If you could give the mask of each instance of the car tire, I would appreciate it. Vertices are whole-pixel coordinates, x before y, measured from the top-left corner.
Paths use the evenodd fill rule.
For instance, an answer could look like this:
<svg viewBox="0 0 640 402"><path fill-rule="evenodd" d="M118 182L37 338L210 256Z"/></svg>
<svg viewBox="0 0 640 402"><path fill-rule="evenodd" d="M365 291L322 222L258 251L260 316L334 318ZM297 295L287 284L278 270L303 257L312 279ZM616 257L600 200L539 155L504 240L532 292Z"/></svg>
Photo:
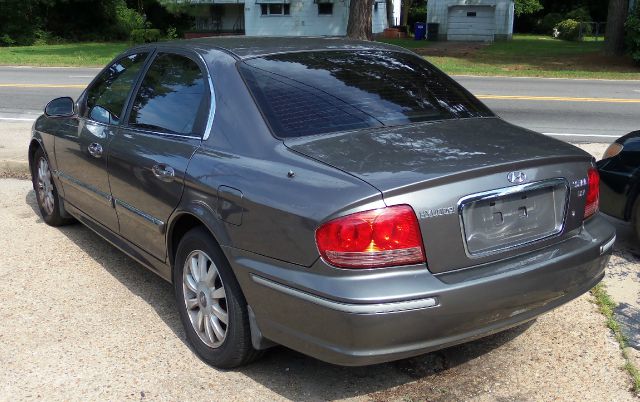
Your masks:
<svg viewBox="0 0 640 402"><path fill-rule="evenodd" d="M75 219L63 216L64 211L60 197L57 188L53 179L49 162L41 147L34 154L32 165L32 181L37 203L44 222L49 225L54 227L66 225L73 223Z"/></svg>
<svg viewBox="0 0 640 402"><path fill-rule="evenodd" d="M186 333L186 337L197 353L205 362L215 367L226 369L245 365L259 357L260 353L252 347L247 303L228 262L213 238L204 228L200 227L191 230L184 235L178 246L173 273L174 288L179 314Z"/></svg>

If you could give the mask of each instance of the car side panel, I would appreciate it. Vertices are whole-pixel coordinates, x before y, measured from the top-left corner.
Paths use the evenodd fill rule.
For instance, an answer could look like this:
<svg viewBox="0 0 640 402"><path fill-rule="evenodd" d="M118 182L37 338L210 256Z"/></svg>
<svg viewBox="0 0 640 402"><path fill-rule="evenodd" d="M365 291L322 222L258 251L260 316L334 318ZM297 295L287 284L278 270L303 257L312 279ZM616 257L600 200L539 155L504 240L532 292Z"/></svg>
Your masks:
<svg viewBox="0 0 640 402"><path fill-rule="evenodd" d="M201 205L205 208L209 208L223 230L223 234L215 233L222 246L231 246L304 266L310 266L319 256L315 241L315 231L319 224L334 214L354 212L384 207L381 194L371 186L352 176L292 152L275 140L274 151L263 159L222 152L206 147L200 148L193 157L185 178L186 189L183 202L187 205ZM232 220L225 216L224 208L235 210L236 214L241 214L240 225L236 217ZM238 197L236 192L220 191L221 185L241 192L243 197Z"/></svg>
<svg viewBox="0 0 640 402"><path fill-rule="evenodd" d="M640 191L640 131L636 131L628 134L615 141L623 145L623 151L616 156L596 162L600 173L601 184L600 188L601 192L600 205L601 211L616 218L626 220L630 220L632 215L632 210L635 201Z"/></svg>

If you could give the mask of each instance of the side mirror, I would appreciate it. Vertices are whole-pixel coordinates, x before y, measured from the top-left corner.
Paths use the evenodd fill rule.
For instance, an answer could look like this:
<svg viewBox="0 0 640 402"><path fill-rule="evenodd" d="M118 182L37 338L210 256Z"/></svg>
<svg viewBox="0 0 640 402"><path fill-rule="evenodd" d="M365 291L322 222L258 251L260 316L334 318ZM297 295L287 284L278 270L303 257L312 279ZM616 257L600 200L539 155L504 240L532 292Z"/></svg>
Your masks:
<svg viewBox="0 0 640 402"><path fill-rule="evenodd" d="M51 100L45 107L44 112L47 117L72 117L75 113L75 104L72 98L68 97L61 97Z"/></svg>

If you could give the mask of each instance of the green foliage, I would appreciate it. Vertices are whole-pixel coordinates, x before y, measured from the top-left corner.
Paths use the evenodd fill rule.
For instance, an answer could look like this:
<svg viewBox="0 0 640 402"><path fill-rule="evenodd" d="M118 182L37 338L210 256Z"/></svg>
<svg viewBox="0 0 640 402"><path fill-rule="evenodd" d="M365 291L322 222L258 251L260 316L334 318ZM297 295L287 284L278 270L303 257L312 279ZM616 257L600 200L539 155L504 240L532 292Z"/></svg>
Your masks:
<svg viewBox="0 0 640 402"><path fill-rule="evenodd" d="M515 0L515 12L516 16L520 17L520 16L529 14L533 14L543 9L543 5L541 4L539 0Z"/></svg>
<svg viewBox="0 0 640 402"><path fill-rule="evenodd" d="M409 11L408 18L408 25L415 31L415 22L426 22L426 17L427 13L426 2L425 4L416 6L416 5L412 6Z"/></svg>
<svg viewBox="0 0 640 402"><path fill-rule="evenodd" d="M174 27L170 26L166 31L166 36L167 40L174 40L178 38L177 29Z"/></svg>
<svg viewBox="0 0 640 402"><path fill-rule="evenodd" d="M591 15L590 14L588 8L583 6L584 7L579 7L574 9L567 13L565 17L568 19L572 19L577 21L580 22L588 22L592 21Z"/></svg>
<svg viewBox="0 0 640 402"><path fill-rule="evenodd" d="M554 31L553 30L564 18L562 14L558 13L550 13L545 15L542 20L540 24L541 33L550 34Z"/></svg>
<svg viewBox="0 0 640 402"><path fill-rule="evenodd" d="M130 34L130 40L135 43L145 43L156 42L161 39L161 31L158 29L141 29L133 29Z"/></svg>
<svg viewBox="0 0 640 402"><path fill-rule="evenodd" d="M635 10L628 18L625 24L626 38L626 42L629 54L636 62L640 63L640 5L636 5Z"/></svg>
<svg viewBox="0 0 640 402"><path fill-rule="evenodd" d="M128 38L133 41L136 41L133 37L133 32L137 30L145 28L145 19L141 14L134 10L127 7L125 0L120 0L116 2L115 11L115 30L120 39Z"/></svg>
<svg viewBox="0 0 640 402"><path fill-rule="evenodd" d="M46 31L42 29L36 29L32 32L34 33L34 38L33 45L43 45L60 44L66 41L62 38L52 34L51 32Z"/></svg>
<svg viewBox="0 0 640 402"><path fill-rule="evenodd" d="M559 38L564 40L575 41L580 40L580 24L578 21L571 19L567 19L560 22L556 27L559 32Z"/></svg>
<svg viewBox="0 0 640 402"><path fill-rule="evenodd" d="M624 367L630 375L633 382L633 388L635 392L640 392L640 371L632 362L626 350L627 344L627 340L625 336L622 332L619 324L614 314L617 304L608 293L604 284L600 283L591 290L591 294L595 297L595 301L600 311L606 319L606 323L610 330L612 331L615 338L618 343L625 361Z"/></svg>
<svg viewBox="0 0 640 402"><path fill-rule="evenodd" d="M0 37L0 46L11 46L15 45L16 42L7 34L1 34Z"/></svg>

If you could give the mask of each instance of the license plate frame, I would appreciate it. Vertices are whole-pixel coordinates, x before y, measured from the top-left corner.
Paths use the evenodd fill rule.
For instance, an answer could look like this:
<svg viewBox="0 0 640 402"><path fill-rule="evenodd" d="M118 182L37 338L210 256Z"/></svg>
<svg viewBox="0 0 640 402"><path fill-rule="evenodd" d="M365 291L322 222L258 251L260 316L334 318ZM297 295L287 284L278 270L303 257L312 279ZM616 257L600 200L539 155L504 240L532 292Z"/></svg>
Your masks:
<svg viewBox="0 0 640 402"><path fill-rule="evenodd" d="M458 203L458 212L465 251L470 258L478 258L526 246L561 234L564 228L569 199L569 184L564 178L555 178L478 193L463 197Z"/></svg>

